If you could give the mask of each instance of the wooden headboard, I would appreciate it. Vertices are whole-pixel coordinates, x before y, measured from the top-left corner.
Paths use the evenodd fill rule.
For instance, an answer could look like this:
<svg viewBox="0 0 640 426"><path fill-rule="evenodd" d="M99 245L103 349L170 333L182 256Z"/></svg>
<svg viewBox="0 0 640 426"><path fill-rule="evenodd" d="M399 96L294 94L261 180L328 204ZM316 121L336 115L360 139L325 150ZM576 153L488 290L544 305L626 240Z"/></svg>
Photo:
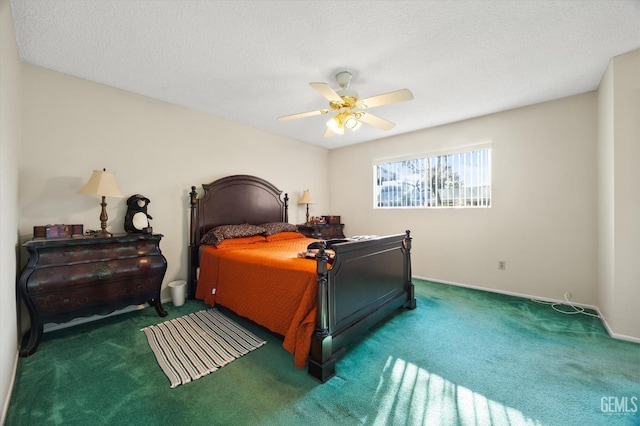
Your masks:
<svg viewBox="0 0 640 426"><path fill-rule="evenodd" d="M231 224L259 224L271 222L288 222L288 193L281 199L282 191L263 179L249 175L234 175L219 179L211 183L202 185L204 193L199 199L195 186L191 186L190 199L191 214L190 219L189 273L189 297L194 298L197 281L196 272L199 261L198 247L200 240L205 233L216 226Z"/></svg>

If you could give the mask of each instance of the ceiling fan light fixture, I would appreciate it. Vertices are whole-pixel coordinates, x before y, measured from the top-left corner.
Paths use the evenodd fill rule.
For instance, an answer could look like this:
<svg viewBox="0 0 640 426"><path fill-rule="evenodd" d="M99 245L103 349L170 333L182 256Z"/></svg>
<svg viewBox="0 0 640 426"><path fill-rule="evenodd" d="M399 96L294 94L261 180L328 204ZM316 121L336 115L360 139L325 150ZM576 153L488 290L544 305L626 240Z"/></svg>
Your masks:
<svg viewBox="0 0 640 426"><path fill-rule="evenodd" d="M358 114L355 114L349 111L345 111L337 114L327 122L327 127L335 133L340 135L344 134L344 129L346 128L355 131L361 126L361 122L358 120L359 116Z"/></svg>
<svg viewBox="0 0 640 426"><path fill-rule="evenodd" d="M340 118L340 114L339 114L328 120L326 124L328 128L332 130L335 133L340 135L344 134L344 126Z"/></svg>
<svg viewBox="0 0 640 426"><path fill-rule="evenodd" d="M361 124L353 114L349 114L345 117L344 122L344 126L352 130L353 131L357 130L360 126Z"/></svg>

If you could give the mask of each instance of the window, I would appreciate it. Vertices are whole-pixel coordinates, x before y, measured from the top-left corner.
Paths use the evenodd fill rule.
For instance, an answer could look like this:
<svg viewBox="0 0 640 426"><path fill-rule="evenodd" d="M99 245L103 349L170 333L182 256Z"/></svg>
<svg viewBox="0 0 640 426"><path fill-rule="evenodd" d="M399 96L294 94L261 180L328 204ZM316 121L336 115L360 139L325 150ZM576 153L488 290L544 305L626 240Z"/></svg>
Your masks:
<svg viewBox="0 0 640 426"><path fill-rule="evenodd" d="M374 208L408 208L457 207L491 207L491 147L486 147L468 151L442 154L391 162L378 163L374 165Z"/></svg>

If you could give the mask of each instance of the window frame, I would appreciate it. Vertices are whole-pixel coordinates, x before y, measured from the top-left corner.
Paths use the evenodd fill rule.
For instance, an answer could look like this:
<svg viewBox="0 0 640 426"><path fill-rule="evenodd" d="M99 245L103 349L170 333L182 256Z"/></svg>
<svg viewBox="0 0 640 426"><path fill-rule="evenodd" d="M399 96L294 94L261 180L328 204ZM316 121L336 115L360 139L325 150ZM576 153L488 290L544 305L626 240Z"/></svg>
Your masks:
<svg viewBox="0 0 640 426"><path fill-rule="evenodd" d="M493 152L491 142L471 145L461 146L449 149L429 151L425 153L398 157L378 159L373 162L372 167L373 198L372 202L374 210L405 209L489 208L492 204L492 156ZM461 169L460 157L457 157L457 164L447 165L448 173L453 173L454 178L449 195L459 193L460 183L464 183L468 179L475 179L476 185L466 186L462 196L456 195L448 197L449 201L445 205L441 201L434 203L431 194L431 184L427 189L427 181L432 171L433 160L449 156L472 155L476 152L486 157L476 160L476 173L475 178L469 174L469 169L473 170L473 158L469 159L470 163L462 164L465 168ZM418 173L424 173L418 180L412 179L414 183L408 186L421 186L417 196L407 197L408 190L404 189L397 192L389 191L393 197L384 197L391 200L391 205L380 205L380 195L385 186L379 183L378 170L379 166L385 164L394 164L413 161L422 161L423 167L417 167ZM407 186L407 179L396 185L395 188ZM438 190L440 200L445 189L441 186ZM396 205L399 196L400 205ZM479 161L483 166L478 167ZM420 178L424 182L420 185ZM411 192L416 190L411 188Z"/></svg>

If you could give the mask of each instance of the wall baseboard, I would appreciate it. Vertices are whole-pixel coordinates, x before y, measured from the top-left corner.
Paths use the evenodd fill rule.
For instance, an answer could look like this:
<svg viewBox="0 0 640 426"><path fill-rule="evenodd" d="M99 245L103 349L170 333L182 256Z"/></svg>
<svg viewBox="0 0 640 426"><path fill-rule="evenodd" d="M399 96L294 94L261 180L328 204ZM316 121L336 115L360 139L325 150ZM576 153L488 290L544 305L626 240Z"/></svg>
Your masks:
<svg viewBox="0 0 640 426"><path fill-rule="evenodd" d="M14 388L17 371L18 362L19 358L19 351L16 351L14 360L13 369L11 376L11 379L9 385L9 389L5 400L0 418L0 424L5 425L12 394Z"/></svg>
<svg viewBox="0 0 640 426"><path fill-rule="evenodd" d="M604 317L601 314L601 318L602 322L608 333L611 337L616 339L628 341L636 343L640 343L640 338L636 338L638 337L624 335L613 332L609 325Z"/></svg>
<svg viewBox="0 0 640 426"><path fill-rule="evenodd" d="M499 290L491 288L466 284L443 280L439 279L435 279L427 277L413 276L413 278L432 282L456 286L494 293L502 294L506 295L551 303L563 304L567 304L567 300L562 300L542 297L526 294ZM609 336L615 339L628 341L636 343L640 343L640 338L618 334L613 332L606 320L606 319L597 306L571 302L571 305L578 307L595 311L599 317Z"/></svg>

